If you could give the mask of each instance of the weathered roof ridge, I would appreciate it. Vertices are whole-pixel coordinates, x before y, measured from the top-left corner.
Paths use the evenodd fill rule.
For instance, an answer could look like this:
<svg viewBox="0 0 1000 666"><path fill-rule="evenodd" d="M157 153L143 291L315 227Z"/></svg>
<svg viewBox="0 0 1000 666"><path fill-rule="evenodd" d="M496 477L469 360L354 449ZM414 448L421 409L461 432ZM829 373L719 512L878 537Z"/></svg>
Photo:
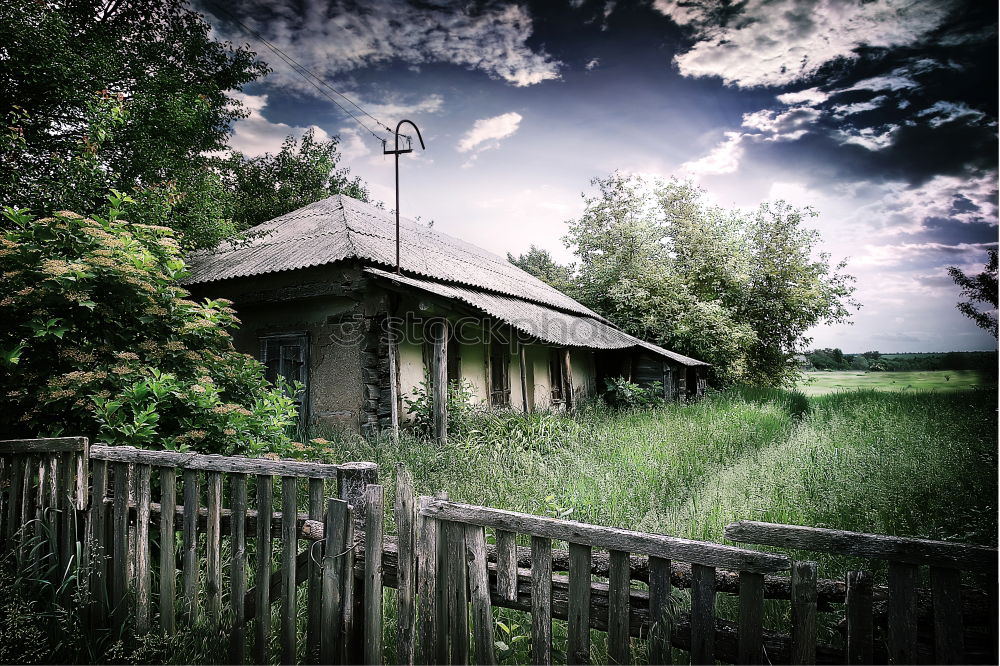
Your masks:
<svg viewBox="0 0 1000 666"><path fill-rule="evenodd" d="M250 240L244 246L225 242L213 250L195 252L189 255L190 277L184 282L195 284L318 266L348 259L357 259L391 267L395 265L395 219L386 211L344 195L334 195L263 223L249 230ZM596 313L496 254L407 218L400 217L401 269L408 273L469 286L604 320Z"/></svg>

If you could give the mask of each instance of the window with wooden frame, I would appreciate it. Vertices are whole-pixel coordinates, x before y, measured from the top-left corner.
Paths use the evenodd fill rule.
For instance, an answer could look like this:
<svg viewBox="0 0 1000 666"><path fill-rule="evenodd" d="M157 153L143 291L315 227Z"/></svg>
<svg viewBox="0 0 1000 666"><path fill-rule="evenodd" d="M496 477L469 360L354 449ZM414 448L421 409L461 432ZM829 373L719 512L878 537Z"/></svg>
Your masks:
<svg viewBox="0 0 1000 666"><path fill-rule="evenodd" d="M260 361L265 365L265 377L274 384L280 376L288 382L299 382L304 387L293 396L298 410L300 427L307 423L308 397L308 337L305 333L295 332L260 336Z"/></svg>
<svg viewBox="0 0 1000 666"><path fill-rule="evenodd" d="M565 376L563 356L563 350L552 347L549 351L549 376L551 395L551 400L553 404L562 404L565 400Z"/></svg>
<svg viewBox="0 0 1000 666"><path fill-rule="evenodd" d="M494 407L509 407L511 402L510 371L510 353L508 345L496 342L489 344L488 367L490 398L490 405Z"/></svg>

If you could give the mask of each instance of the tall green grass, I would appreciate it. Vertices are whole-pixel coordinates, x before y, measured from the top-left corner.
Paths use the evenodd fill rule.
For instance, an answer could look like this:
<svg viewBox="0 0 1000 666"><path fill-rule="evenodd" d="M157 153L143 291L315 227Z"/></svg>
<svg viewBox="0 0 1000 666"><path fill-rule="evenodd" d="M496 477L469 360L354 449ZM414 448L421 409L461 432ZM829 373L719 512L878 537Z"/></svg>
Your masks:
<svg viewBox="0 0 1000 666"><path fill-rule="evenodd" d="M996 395L987 391L936 393L845 392L811 399L793 391L737 389L712 395L698 403L619 413L592 405L572 417L560 414L486 414L443 446L404 435L396 442L344 436L334 439L332 456L339 460L372 460L380 464L386 483L396 462L404 462L415 477L418 493L429 494L443 489L455 500L535 513L566 513L577 520L720 542L726 523L748 519L991 544L996 540L997 450Z"/></svg>

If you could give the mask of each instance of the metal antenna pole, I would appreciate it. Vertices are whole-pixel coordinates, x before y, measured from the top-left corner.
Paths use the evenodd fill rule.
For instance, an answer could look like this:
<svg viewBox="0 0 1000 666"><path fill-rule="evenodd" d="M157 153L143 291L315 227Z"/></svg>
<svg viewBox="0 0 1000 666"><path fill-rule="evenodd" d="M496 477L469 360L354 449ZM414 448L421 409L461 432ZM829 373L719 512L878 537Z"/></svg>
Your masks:
<svg viewBox="0 0 1000 666"><path fill-rule="evenodd" d="M412 152L412 145L408 140L408 147L404 149L399 148L400 129L402 125L407 123L411 125L416 132L422 149L426 149L420 131L412 121L404 119L399 122L394 133L395 137L395 145L394 150L383 150L384 154L393 154L395 157L395 192L396 196L395 209L396 273L401 273L400 254L400 203L399 180L399 155Z"/></svg>

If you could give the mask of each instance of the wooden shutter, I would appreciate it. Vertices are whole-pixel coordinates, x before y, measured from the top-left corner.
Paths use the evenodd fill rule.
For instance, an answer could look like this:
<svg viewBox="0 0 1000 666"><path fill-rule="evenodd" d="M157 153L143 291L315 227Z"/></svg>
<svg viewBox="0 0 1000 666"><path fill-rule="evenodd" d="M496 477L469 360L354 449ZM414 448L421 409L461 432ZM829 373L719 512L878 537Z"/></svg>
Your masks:
<svg viewBox="0 0 1000 666"><path fill-rule="evenodd" d="M307 424L308 396L308 336L303 333L288 333L264 336L260 337L260 361L264 364L266 378L272 382L276 382L279 376L290 382L297 381L303 385L303 389L293 396L299 413L299 424L303 427Z"/></svg>

